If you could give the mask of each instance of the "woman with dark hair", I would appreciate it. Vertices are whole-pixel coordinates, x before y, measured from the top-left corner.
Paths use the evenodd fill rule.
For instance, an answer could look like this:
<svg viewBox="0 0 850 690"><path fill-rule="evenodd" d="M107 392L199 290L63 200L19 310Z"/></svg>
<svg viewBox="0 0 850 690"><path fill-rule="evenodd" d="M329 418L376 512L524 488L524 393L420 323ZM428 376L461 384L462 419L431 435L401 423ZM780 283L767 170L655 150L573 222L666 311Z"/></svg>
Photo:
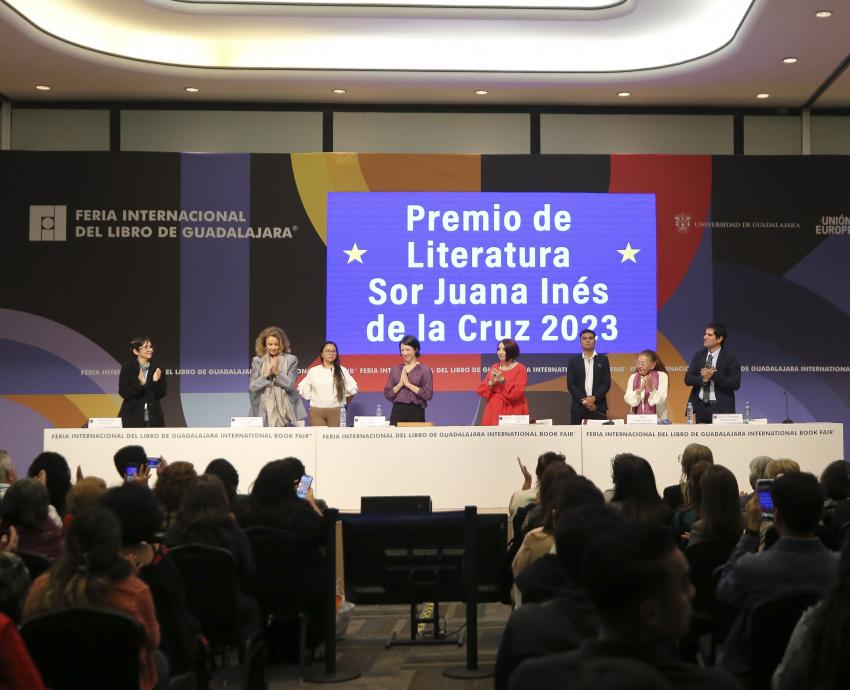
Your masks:
<svg viewBox="0 0 850 690"><path fill-rule="evenodd" d="M665 366L655 351L647 349L640 352L637 357L635 369L629 378L625 389L624 400L630 406L632 414L655 414L658 419L668 419L667 406L668 378Z"/></svg>
<svg viewBox="0 0 850 690"><path fill-rule="evenodd" d="M310 402L310 426L340 427L340 408L346 406L358 391L357 385L347 369L340 362L337 345L332 341L325 341L320 350L320 364L309 369L307 374L298 386L298 392L302 397Z"/></svg>
<svg viewBox="0 0 850 690"><path fill-rule="evenodd" d="M561 487L567 479L577 475L571 466L564 463L552 463L545 471L541 479L540 489L541 501L540 510L530 517L526 527L522 542L512 561L512 570L515 578L519 576L530 564L550 551L554 541L554 513Z"/></svg>
<svg viewBox="0 0 850 690"><path fill-rule="evenodd" d="M122 425L126 428L155 427L164 427L165 423L160 401L168 393L165 374L162 368L153 365L153 357L154 347L150 338L137 336L130 340L130 350L133 357L122 366L119 375L119 394L123 400L118 416L122 418Z"/></svg>
<svg viewBox="0 0 850 690"><path fill-rule="evenodd" d="M784 657L774 673L772 687L777 690L845 690L850 684L850 636L846 633L850 627L850 538L846 538L842 546L837 580L833 588L820 603L804 612L792 634L787 646Z"/></svg>
<svg viewBox="0 0 850 690"><path fill-rule="evenodd" d="M61 529L48 515L48 491L38 479L28 478L13 483L6 492L0 504L0 522L3 532L14 526L18 536L17 551L35 553L52 561L60 557L62 552L63 540Z"/></svg>
<svg viewBox="0 0 850 690"><path fill-rule="evenodd" d="M643 458L629 453L623 453L615 456L612 463L612 477L614 485L614 493L610 504L621 510L626 519L642 522L669 522L669 511L658 494L653 470L649 462Z"/></svg>
<svg viewBox="0 0 850 690"><path fill-rule="evenodd" d="M230 509L224 484L217 476L205 474L194 478L184 492L175 521L166 532L165 543L169 546L192 543L225 548L233 554L243 587L247 587L254 571L253 555L246 536L236 523Z"/></svg>
<svg viewBox="0 0 850 690"><path fill-rule="evenodd" d="M701 482L704 472L714 465L705 461L701 461L692 468L684 493L688 498L688 502L677 507L672 515L672 527L674 535L679 541L682 546L686 545L689 538L689 533L692 526L699 516L701 500Z"/></svg>
<svg viewBox="0 0 850 690"><path fill-rule="evenodd" d="M66 499L71 486L71 471L66 459L58 453L46 451L35 457L28 470L27 475L40 481L46 486L49 497L49 503L55 510L58 515L50 515L61 527L61 518L66 514Z"/></svg>
<svg viewBox="0 0 850 690"><path fill-rule="evenodd" d="M149 690L157 685L158 672L165 669L164 662L158 670L154 649L159 645L160 634L150 590L134 573L132 565L118 553L121 546L121 527L116 517L104 508L97 506L83 511L75 517L69 528L65 552L48 572L38 577L34 582L24 608L24 620L39 614L80 607L110 609L129 615L138 621L144 633L140 655L140 674L139 685L142 690Z"/></svg>
<svg viewBox="0 0 850 690"><path fill-rule="evenodd" d="M195 468L191 463L184 461L177 461L168 464L158 471L157 482L153 490L153 494L164 510L165 516L164 524L166 528L171 525L179 509L185 491L197 475Z"/></svg>
<svg viewBox="0 0 850 690"><path fill-rule="evenodd" d="M227 460L223 458L217 458L210 462L204 472L204 474L213 475L217 476L223 483L227 494L230 507L233 509L238 501L244 499L244 496L240 496L237 492L239 481L239 474L235 467Z"/></svg>
<svg viewBox="0 0 850 690"><path fill-rule="evenodd" d="M265 426L276 427L292 426L305 417L306 412L295 388L297 373L298 358L292 354L290 342L284 331L280 327L272 326L262 330L256 339L255 346L256 355L252 360L252 364L249 381L250 415L263 418Z"/></svg>
<svg viewBox="0 0 850 690"><path fill-rule="evenodd" d="M850 465L845 460L841 459L832 462L825 468L820 477L820 482L825 492L824 509L821 520L824 538L829 542L829 546L835 550L840 548L840 536L842 526L850 520Z"/></svg>
<svg viewBox="0 0 850 690"><path fill-rule="evenodd" d="M700 463L698 467L705 466L700 482L699 517L691 527L688 545L691 546L705 540L712 540L728 542L733 545L740 536L744 526L742 513L739 506L739 498L737 481L733 473L723 466Z"/></svg>
<svg viewBox="0 0 850 690"><path fill-rule="evenodd" d="M385 397L393 403L389 424L395 425L399 422L424 422L427 403L433 396L433 376L430 368L419 361L420 351L420 344L417 338L411 335L405 335L400 342L399 347L402 362L394 366L389 375L384 391Z"/></svg>
<svg viewBox="0 0 850 690"><path fill-rule="evenodd" d="M119 519L122 531L122 545L119 553L136 568L138 577L150 588L161 632L160 648L167 658L172 677L194 669L200 648L200 624L188 608L182 576L166 547L157 542L163 521L163 514L152 492L144 483L129 482L109 489L100 501L100 505L109 510Z"/></svg>
<svg viewBox="0 0 850 690"><path fill-rule="evenodd" d="M529 413L528 403L524 393L527 383L527 372L525 367L517 361L520 351L518 344L513 339L502 339L497 346L497 363L493 365L477 389L477 394L487 401L481 420L482 425L498 425L500 415L524 415Z"/></svg>

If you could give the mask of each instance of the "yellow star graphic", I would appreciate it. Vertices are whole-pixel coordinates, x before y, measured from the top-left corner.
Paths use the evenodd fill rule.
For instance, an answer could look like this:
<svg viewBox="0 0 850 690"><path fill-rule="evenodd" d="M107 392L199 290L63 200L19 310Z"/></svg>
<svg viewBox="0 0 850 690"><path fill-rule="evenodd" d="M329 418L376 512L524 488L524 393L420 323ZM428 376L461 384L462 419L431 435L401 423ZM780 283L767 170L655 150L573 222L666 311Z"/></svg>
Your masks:
<svg viewBox="0 0 850 690"><path fill-rule="evenodd" d="M351 250L342 250L349 256L347 263L358 262L363 264L362 256L367 250L363 249L359 249L355 242Z"/></svg>
<svg viewBox="0 0 850 690"><path fill-rule="evenodd" d="M642 250L632 248L629 242L624 250L615 250L622 255L621 263L629 261L636 263L635 255Z"/></svg>

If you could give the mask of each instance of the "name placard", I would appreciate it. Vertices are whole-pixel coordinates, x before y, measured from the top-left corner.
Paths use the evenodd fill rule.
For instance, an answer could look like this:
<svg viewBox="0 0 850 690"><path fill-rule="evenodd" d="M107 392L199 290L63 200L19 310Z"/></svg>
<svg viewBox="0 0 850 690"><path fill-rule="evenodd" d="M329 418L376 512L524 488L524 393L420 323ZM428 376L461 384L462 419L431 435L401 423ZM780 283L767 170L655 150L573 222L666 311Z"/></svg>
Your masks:
<svg viewBox="0 0 850 690"><path fill-rule="evenodd" d="M735 414L713 414L712 418L713 424L732 425L743 425L743 415L739 413Z"/></svg>
<svg viewBox="0 0 850 690"><path fill-rule="evenodd" d="M530 421L529 415L499 415L499 426L522 425L529 425Z"/></svg>
<svg viewBox="0 0 850 690"><path fill-rule="evenodd" d="M628 414L626 420L626 425L657 425L658 421L657 416L653 414Z"/></svg>
<svg viewBox="0 0 850 690"><path fill-rule="evenodd" d="M87 427L91 429L119 429L123 428L121 417L110 417L108 418L89 418Z"/></svg>
<svg viewBox="0 0 850 690"><path fill-rule="evenodd" d="M263 428L263 421L262 417L231 417L230 428Z"/></svg>

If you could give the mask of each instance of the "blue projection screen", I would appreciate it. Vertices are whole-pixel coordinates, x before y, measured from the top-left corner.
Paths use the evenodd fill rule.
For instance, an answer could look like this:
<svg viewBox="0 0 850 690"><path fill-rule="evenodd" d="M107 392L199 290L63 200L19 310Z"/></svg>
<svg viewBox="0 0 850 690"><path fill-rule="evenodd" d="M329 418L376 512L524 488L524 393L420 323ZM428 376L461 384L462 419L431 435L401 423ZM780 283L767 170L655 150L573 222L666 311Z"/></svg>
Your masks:
<svg viewBox="0 0 850 690"><path fill-rule="evenodd" d="M656 239L655 196L650 194L423 192L333 192L328 194L327 284L327 333L347 353L376 354L395 351L395 345L407 332L417 336L430 353L489 353L498 339L514 338L525 353L557 353L579 349L579 332L586 327L596 331L604 352L634 352L656 345Z"/></svg>

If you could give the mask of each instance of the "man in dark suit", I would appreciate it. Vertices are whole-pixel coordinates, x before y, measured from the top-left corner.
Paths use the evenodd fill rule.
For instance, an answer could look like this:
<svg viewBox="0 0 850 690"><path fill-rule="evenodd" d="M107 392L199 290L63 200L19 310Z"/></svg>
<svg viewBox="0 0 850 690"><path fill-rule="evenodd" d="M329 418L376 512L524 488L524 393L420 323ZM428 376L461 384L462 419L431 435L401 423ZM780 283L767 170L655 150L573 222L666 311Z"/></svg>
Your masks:
<svg viewBox="0 0 850 690"><path fill-rule="evenodd" d="M724 324L712 323L706 327L703 339L704 348L695 354L685 376L685 383L693 388L688 399L693 405L697 423L712 423L712 414L727 414L735 412L735 391L739 389L741 381L741 369L737 359L726 347L727 330Z"/></svg>
<svg viewBox="0 0 850 690"><path fill-rule="evenodd" d="M581 424L584 419L607 419L607 406L606 395L612 385L608 357L595 352L596 336L594 330L584 329L580 335L582 354L573 356L568 362L567 375L567 387L572 398L571 407L571 424Z"/></svg>

